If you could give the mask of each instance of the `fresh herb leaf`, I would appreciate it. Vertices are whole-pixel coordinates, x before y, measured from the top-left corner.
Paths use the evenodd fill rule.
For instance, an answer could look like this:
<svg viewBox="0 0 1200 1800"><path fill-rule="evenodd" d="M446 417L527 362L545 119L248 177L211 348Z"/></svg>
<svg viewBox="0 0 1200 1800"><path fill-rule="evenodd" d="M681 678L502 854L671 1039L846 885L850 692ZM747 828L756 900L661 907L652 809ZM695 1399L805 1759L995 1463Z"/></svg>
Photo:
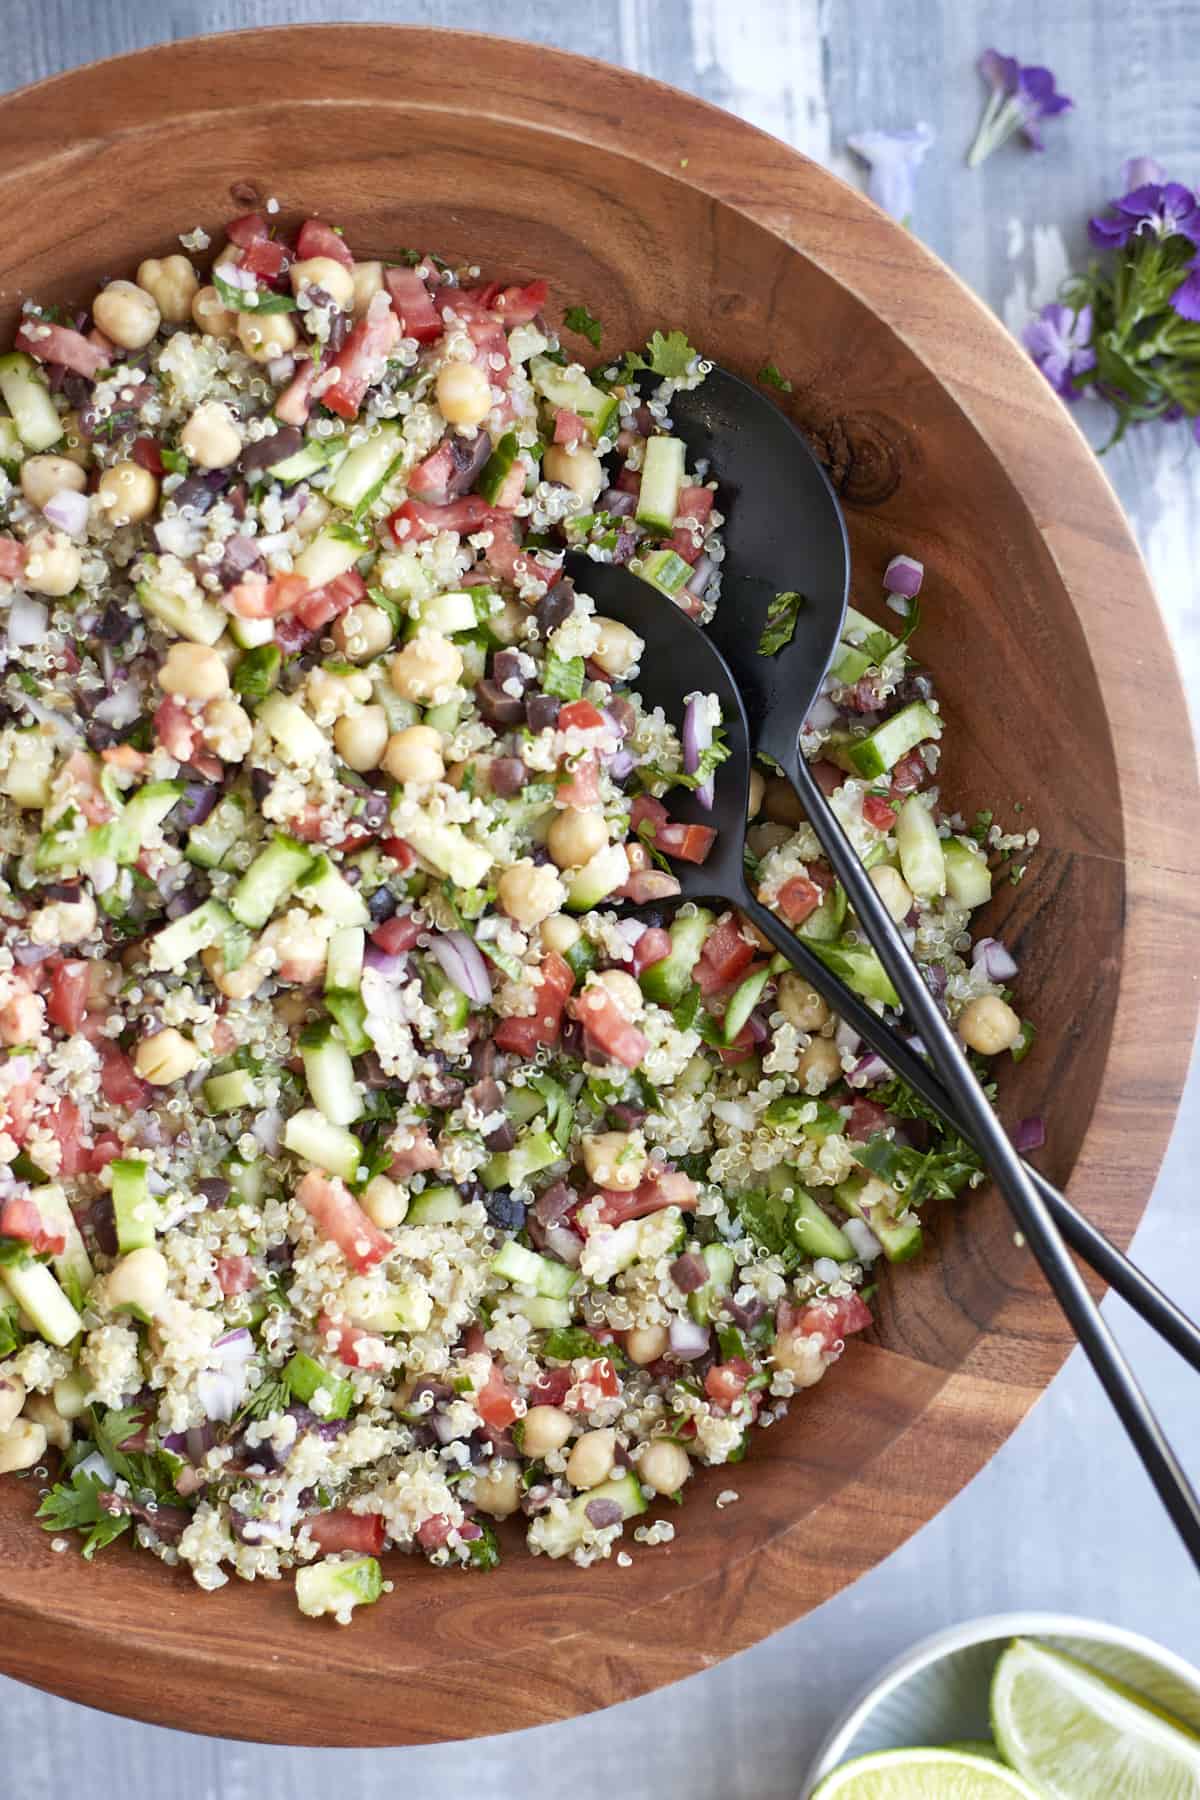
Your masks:
<svg viewBox="0 0 1200 1800"><path fill-rule="evenodd" d="M562 660L549 650L543 666L541 681L543 691L566 701L573 701L581 698L585 674L585 663L581 655Z"/></svg>
<svg viewBox="0 0 1200 1800"><path fill-rule="evenodd" d="M744 1230L760 1248L781 1258L785 1271L790 1272L807 1260L795 1237L796 1211L783 1192L776 1193L765 1190L751 1190L731 1197L731 1204Z"/></svg>
<svg viewBox="0 0 1200 1800"><path fill-rule="evenodd" d="M568 1362L584 1358L592 1360L610 1359L617 1368L623 1365L625 1359L616 1344L602 1343L581 1327L551 1329L544 1341L542 1354L553 1360Z"/></svg>
<svg viewBox="0 0 1200 1800"><path fill-rule="evenodd" d="M569 330L588 339L597 350L601 347L602 329L600 321L592 315L585 305L570 306L564 311L563 320L564 326Z"/></svg>
<svg viewBox="0 0 1200 1800"><path fill-rule="evenodd" d="M792 392L793 388L792 382L784 377L774 363L768 362L762 366L758 372L757 379L760 383L786 393Z"/></svg>
<svg viewBox="0 0 1200 1800"><path fill-rule="evenodd" d="M188 458L182 451L168 447L160 447L160 456L164 469L170 474L186 475L190 467Z"/></svg>
<svg viewBox="0 0 1200 1800"><path fill-rule="evenodd" d="M672 1019L677 1030L684 1031L694 1028L700 1013L702 998L701 988L693 981L685 993L672 1009Z"/></svg>
<svg viewBox="0 0 1200 1800"><path fill-rule="evenodd" d="M76 1469L69 1482L57 1483L46 1495L38 1509L36 1517L46 1531L52 1533L75 1530L87 1533L82 1548L84 1558L90 1561L97 1550L106 1547L130 1527L132 1520L128 1512L110 1513L101 1506L100 1496L109 1492L96 1474L86 1474Z"/></svg>
<svg viewBox="0 0 1200 1800"><path fill-rule="evenodd" d="M672 865L666 856L655 847L655 827L652 820L645 819L639 825L636 834L639 841L643 844L654 863L668 873L673 873Z"/></svg>
<svg viewBox="0 0 1200 1800"><path fill-rule="evenodd" d="M641 1069L637 1069L633 1076L634 1084L638 1092L640 1104L650 1111L661 1111L662 1105L661 1097L657 1089Z"/></svg>
<svg viewBox="0 0 1200 1800"><path fill-rule="evenodd" d="M652 335L647 346L649 356L647 366L653 372L665 378L680 379L687 375L693 363L698 359L699 353L689 342L685 333L675 328L665 337L657 329Z"/></svg>
<svg viewBox="0 0 1200 1800"><path fill-rule="evenodd" d="M924 1152L897 1143L886 1135L878 1134L855 1148L855 1156L860 1165L895 1189L909 1208L916 1209L927 1199L953 1199L983 1166L981 1159L972 1147L952 1133L945 1131L938 1147Z"/></svg>
<svg viewBox="0 0 1200 1800"><path fill-rule="evenodd" d="M285 1409L290 1404L291 1394L287 1384L281 1379L268 1377L248 1398L237 1413L238 1420L261 1420Z"/></svg>
<svg viewBox="0 0 1200 1800"><path fill-rule="evenodd" d="M574 1107L566 1090L557 1080L547 1074L538 1072L529 1077L528 1086L541 1095L546 1102L547 1125L551 1135L560 1149L565 1150L570 1140L574 1118Z"/></svg>
<svg viewBox="0 0 1200 1800"><path fill-rule="evenodd" d="M1020 1034L1011 1049L1011 1057L1014 1062L1020 1062L1027 1056L1032 1048L1037 1036L1037 1029L1031 1020L1023 1019Z"/></svg>
<svg viewBox="0 0 1200 1800"><path fill-rule="evenodd" d="M13 1308L0 1308L0 1362L17 1352L23 1341L18 1322L17 1309Z"/></svg>
<svg viewBox="0 0 1200 1800"><path fill-rule="evenodd" d="M297 304L292 296L263 289L244 290L226 281L214 269L213 274L213 284L224 305L231 310L263 315L294 311Z"/></svg>
<svg viewBox="0 0 1200 1800"><path fill-rule="evenodd" d="M649 787L651 782L664 782L669 787L679 786L692 790L698 789L707 783L720 765L731 756L731 749L726 739L724 726L718 726L714 731L712 743L701 751L697 769L689 775L680 768L668 770L655 763L644 763L638 766L644 786Z"/></svg>
<svg viewBox="0 0 1200 1800"><path fill-rule="evenodd" d="M481 1535L469 1541L467 1547L470 1567L487 1571L498 1567L501 1561L501 1554L495 1533L491 1526L484 1524L481 1529Z"/></svg>
<svg viewBox="0 0 1200 1800"><path fill-rule="evenodd" d="M760 655L774 655L791 642L797 626L800 609L806 602L803 595L793 590L777 593L770 604L759 642L758 650Z"/></svg>
<svg viewBox="0 0 1200 1800"><path fill-rule="evenodd" d="M0 1238L0 1267L23 1267L35 1259L31 1256L29 1243L25 1240L14 1238Z"/></svg>
<svg viewBox="0 0 1200 1800"><path fill-rule="evenodd" d="M403 624L403 616L400 606L380 587L375 586L367 588L367 598L386 615L391 625L394 636L398 634Z"/></svg>

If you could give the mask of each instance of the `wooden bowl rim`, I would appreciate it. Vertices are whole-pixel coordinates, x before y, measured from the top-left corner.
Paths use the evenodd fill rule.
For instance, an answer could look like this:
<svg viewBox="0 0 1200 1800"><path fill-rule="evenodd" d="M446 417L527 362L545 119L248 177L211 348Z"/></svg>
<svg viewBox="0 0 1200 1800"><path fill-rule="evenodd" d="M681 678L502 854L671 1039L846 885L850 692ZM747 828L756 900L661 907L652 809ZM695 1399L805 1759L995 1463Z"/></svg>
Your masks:
<svg viewBox="0 0 1200 1800"><path fill-rule="evenodd" d="M1193 951L1200 933L1185 894L1200 872L1200 794L1183 690L1146 572L1114 493L1075 422L998 319L942 262L859 193L784 143L695 96L605 62L517 40L409 25L331 24L224 33L155 46L64 72L0 99L0 129L15 173L80 153L82 146L180 122L170 99L193 68L222 62L225 88L238 96L239 56L259 47L290 77L290 103L319 102L323 43L337 59L340 83L356 58L358 81L346 104L437 108L426 84L449 47L475 59L484 111L533 131L567 136L643 164L760 224L869 308L936 377L978 435L1046 545L1088 645L1118 760L1128 894L1117 1016L1094 1111L1069 1187L1080 1195L1099 1168L1121 1172L1128 1197L1116 1235L1127 1244L1149 1196L1186 1073L1197 1004L1180 983L1168 994L1154 988L1152 911L1166 895L1180 912ZM252 1673L205 1651L203 1611L171 1631L149 1622L142 1642L56 1607L45 1612L4 1590L0 1571L0 1627L5 1671L81 1702L182 1728L291 1744L430 1742L506 1729L483 1686L503 1701L503 1669L523 1659L498 1645L431 1684L422 1724L412 1688L365 1719L350 1657L322 1666L327 1641L314 1627L300 1654L283 1644L267 1687L254 1691ZM551 1648L560 1683L513 1722L525 1726L610 1704L694 1672L782 1627L854 1578L801 1543L795 1527L758 1546L739 1571L738 1607L693 1605L694 1636L676 1643L668 1613L679 1594L706 1592L731 1569L717 1557L706 1577L645 1606L631 1600L621 1623L568 1631ZM837 1494L843 1527L870 1489L887 1488L890 1472L924 1454L929 1483L917 1507L872 1521L874 1541L855 1573L882 1559L945 1505L995 1452L1040 1393L988 1371L986 1349L1007 1319L1010 1335L1034 1334L1060 1364L1072 1341L1048 1292L1021 1293L989 1320L971 1356L973 1372L952 1371L919 1418ZM1137 620L1139 662L1154 669L1160 698L1153 729L1162 767L1172 766L1171 810L1138 805L1122 754L1140 743L1143 726L1122 683L1122 639L1113 622ZM1172 1013L1169 1065L1155 1070L1154 1104L1131 1108L1133 1020L1147 1003ZM1034 430L1051 436L1062 477L1053 495L1034 487L1020 447ZM47 123L95 112L101 95L122 124L67 143ZM150 1679L111 1692L108 1654L139 1664ZM937 1445L966 1435L971 1447L942 1468ZM246 99L196 106L196 120L245 107ZM507 68L496 100L484 75L490 60ZM982 1384L996 1402L982 1419L970 1407ZM324 1691L319 1714L304 1692L318 1672ZM941 304L906 307L904 294L925 290ZM625 116L638 119L636 154L624 137ZM399 70L389 94L375 91L387 66ZM794 1585L803 1565L805 1593L799 1602ZM183 1611L164 1594L164 1616ZM947 312L963 329L945 331Z"/></svg>

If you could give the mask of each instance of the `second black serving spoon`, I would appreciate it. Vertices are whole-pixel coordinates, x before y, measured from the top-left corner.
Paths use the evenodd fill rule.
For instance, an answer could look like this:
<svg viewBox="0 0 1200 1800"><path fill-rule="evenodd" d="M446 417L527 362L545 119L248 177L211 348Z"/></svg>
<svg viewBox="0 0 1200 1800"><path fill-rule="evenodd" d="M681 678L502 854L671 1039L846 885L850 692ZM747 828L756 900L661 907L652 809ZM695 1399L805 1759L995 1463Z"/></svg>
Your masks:
<svg viewBox="0 0 1200 1800"><path fill-rule="evenodd" d="M692 794L673 808L688 821L712 823L719 833L705 865L676 865L687 898L718 898L738 906L867 1042L979 1151L1004 1195L1194 1560L1200 1567L1200 1504L1070 1257L1047 1201L1084 1227L1081 1254L1097 1253L1105 1275L1196 1365L1196 1328L1050 1187L1020 1161L962 1050L799 750L799 732L841 636L849 581L848 543L838 500L805 439L771 403L735 376L715 369L697 389L673 396L673 428L688 445L691 461L714 457L721 481L720 507L729 516L721 604L714 625L702 632L676 605L623 568L574 558L575 579L605 613L636 630L646 643L637 685L644 698L678 722L689 693L716 693L732 755L717 771L715 805L708 813ZM824 963L748 890L743 863L752 738L742 689L753 721L755 748L769 755L792 783L853 908L930 1056L933 1070L834 976ZM773 658L757 650L770 602L789 584L804 594L791 642Z"/></svg>

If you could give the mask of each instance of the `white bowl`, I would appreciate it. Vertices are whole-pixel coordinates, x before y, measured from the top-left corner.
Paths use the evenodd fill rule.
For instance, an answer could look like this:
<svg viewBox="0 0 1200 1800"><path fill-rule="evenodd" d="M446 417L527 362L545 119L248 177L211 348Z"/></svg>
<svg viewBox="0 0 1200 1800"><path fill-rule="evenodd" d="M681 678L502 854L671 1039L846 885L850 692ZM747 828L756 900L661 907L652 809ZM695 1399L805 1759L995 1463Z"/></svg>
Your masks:
<svg viewBox="0 0 1200 1800"><path fill-rule="evenodd" d="M989 1696L992 1673L1001 1654L1014 1637L1035 1638L1123 1682L1200 1732L1200 1672L1178 1655L1137 1634L1114 1625L1053 1613L1016 1613L968 1622L931 1636L895 1662L859 1696L823 1744L800 1792L806 1800L817 1782L845 1762L874 1751L907 1746L929 1746L990 1737Z"/></svg>

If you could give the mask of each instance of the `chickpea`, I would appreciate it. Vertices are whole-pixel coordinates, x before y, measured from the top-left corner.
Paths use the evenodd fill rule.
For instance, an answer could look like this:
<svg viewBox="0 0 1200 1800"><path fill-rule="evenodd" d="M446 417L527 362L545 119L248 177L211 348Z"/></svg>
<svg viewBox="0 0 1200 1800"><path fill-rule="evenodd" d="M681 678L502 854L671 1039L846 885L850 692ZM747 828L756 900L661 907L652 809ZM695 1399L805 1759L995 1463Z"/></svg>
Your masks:
<svg viewBox="0 0 1200 1800"><path fill-rule="evenodd" d="M256 362L264 364L291 353L296 347L299 334L289 314L284 312L259 316L251 312L240 312L237 317L236 334L244 351Z"/></svg>
<svg viewBox="0 0 1200 1800"><path fill-rule="evenodd" d="M830 1010L823 998L804 977L793 971L787 971L780 976L777 997L777 1007L788 1023L800 1030L816 1032L830 1018Z"/></svg>
<svg viewBox="0 0 1200 1800"><path fill-rule="evenodd" d="M486 373L475 364L453 361L445 363L439 371L436 381L436 402L443 416L451 424L476 427L485 419L492 406L491 384Z"/></svg>
<svg viewBox="0 0 1200 1800"><path fill-rule="evenodd" d="M816 1037L798 1056L796 1074L803 1091L809 1094L820 1093L842 1075L841 1054L832 1038Z"/></svg>
<svg viewBox="0 0 1200 1800"><path fill-rule="evenodd" d="M143 348L153 339L161 323L161 313L153 295L133 282L119 279L111 283L97 295L92 307L93 318L97 328L115 344L125 349L136 350Z"/></svg>
<svg viewBox="0 0 1200 1800"><path fill-rule="evenodd" d="M643 1486L653 1489L656 1493L669 1495L678 1492L692 1473L690 1458L681 1445L664 1439L658 1439L645 1444L637 1463L638 1477Z"/></svg>
<svg viewBox="0 0 1200 1800"><path fill-rule="evenodd" d="M582 935L581 928L576 920L569 915L560 913L549 917L541 924L540 935L542 947L547 951L563 955L577 943Z"/></svg>
<svg viewBox="0 0 1200 1800"><path fill-rule="evenodd" d="M147 259L140 264L137 273L137 284L152 297L164 322L172 324L185 324L191 316L193 303L199 288L198 278L188 258L179 252L162 259Z"/></svg>
<svg viewBox="0 0 1200 1800"><path fill-rule="evenodd" d="M521 1484L521 1465L518 1461L493 1456L484 1469L474 1477L474 1505L496 1519L506 1519L519 1509L522 1491Z"/></svg>
<svg viewBox="0 0 1200 1800"><path fill-rule="evenodd" d="M60 1416L52 1399L46 1394L33 1394L26 1402L24 1417L41 1426L46 1435L47 1443L63 1453L69 1448L72 1438L71 1426L68 1420Z"/></svg>
<svg viewBox="0 0 1200 1800"><path fill-rule="evenodd" d="M70 1420L81 1416L87 1409L91 1390L90 1383L80 1371L72 1370L69 1374L54 1381L52 1391L55 1408L62 1418Z"/></svg>
<svg viewBox="0 0 1200 1800"><path fill-rule="evenodd" d="M379 767L388 746L389 735L386 712L382 706L373 704L362 707L337 719L333 728L334 743L339 755L348 766L361 774Z"/></svg>
<svg viewBox="0 0 1200 1800"><path fill-rule="evenodd" d="M360 662L371 660L390 646L393 640L393 630L386 613L372 602L354 605L336 619L330 632L339 651L350 660Z"/></svg>
<svg viewBox="0 0 1200 1800"><path fill-rule="evenodd" d="M765 778L758 769L752 769L750 775L747 811L747 819L753 819L758 814L762 807L765 794Z"/></svg>
<svg viewBox="0 0 1200 1800"><path fill-rule="evenodd" d="M215 987L227 998L238 1000L245 999L255 994L270 972L270 963L259 942L236 969L227 969L220 949L215 945L201 951L201 961Z"/></svg>
<svg viewBox="0 0 1200 1800"><path fill-rule="evenodd" d="M209 700L204 709L203 738L208 747L224 762L241 762L249 752L253 736L253 727L249 716L238 700L228 697Z"/></svg>
<svg viewBox="0 0 1200 1800"><path fill-rule="evenodd" d="M219 653L211 647L180 641L170 644L167 655L157 674L158 685L167 693L181 699L207 701L221 697L229 692L229 677L227 668Z"/></svg>
<svg viewBox="0 0 1200 1800"><path fill-rule="evenodd" d="M594 977L592 985L603 988L626 1019L632 1022L641 1017L644 1011L644 999L638 982L632 975L621 969L612 969L601 972Z"/></svg>
<svg viewBox="0 0 1200 1800"><path fill-rule="evenodd" d="M24 576L27 587L50 597L61 597L71 592L78 584L82 570L81 551L64 532L45 530L35 534L28 540Z"/></svg>
<svg viewBox="0 0 1200 1800"><path fill-rule="evenodd" d="M764 802L766 818L773 823L795 827L804 822L805 816L798 797L790 783L782 777L774 776L765 782Z"/></svg>
<svg viewBox="0 0 1200 1800"><path fill-rule="evenodd" d="M568 1414L558 1406L538 1405L529 1409L525 1416L522 1427L521 1446L524 1456L531 1459L540 1459L550 1452L561 1448L571 1436L571 1420Z"/></svg>
<svg viewBox="0 0 1200 1800"><path fill-rule="evenodd" d="M29 921L29 935L34 943L61 946L76 945L91 935L97 925L97 908L90 895L82 894L77 901L52 902L38 909Z"/></svg>
<svg viewBox="0 0 1200 1800"><path fill-rule="evenodd" d="M322 495L310 490L305 499L302 509L292 525L292 530L305 542L317 534L329 519L333 510L329 503ZM380 610L372 606L372 610Z"/></svg>
<svg viewBox="0 0 1200 1800"><path fill-rule="evenodd" d="M566 807L554 817L547 835L547 847L556 865L560 868L580 867L609 842L608 829L602 813Z"/></svg>
<svg viewBox="0 0 1200 1800"><path fill-rule="evenodd" d="M645 1366L658 1360L666 1351L669 1341L669 1333L665 1326L654 1325L632 1329L626 1333L624 1344L625 1353L629 1360L639 1366Z"/></svg>
<svg viewBox="0 0 1200 1800"><path fill-rule="evenodd" d="M393 734L387 739L386 751L382 759L384 768L399 782L431 783L440 780L445 773L440 733L426 725L413 725Z"/></svg>
<svg viewBox="0 0 1200 1800"><path fill-rule="evenodd" d="M592 506L606 484L607 478L599 458L593 450L583 444L573 447L557 444L548 446L543 456L542 473L546 480L563 484L581 498L585 508Z"/></svg>
<svg viewBox="0 0 1200 1800"><path fill-rule="evenodd" d="M591 658L608 674L618 679L627 676L639 661L644 649L644 640L624 624L606 617L597 616L594 622L599 628L599 639Z"/></svg>
<svg viewBox="0 0 1200 1800"><path fill-rule="evenodd" d="M611 1429L599 1429L584 1433L574 1444L568 1459L565 1471L567 1481L577 1489L591 1489L609 1478L614 1465L616 1445L615 1431Z"/></svg>
<svg viewBox="0 0 1200 1800"><path fill-rule="evenodd" d="M273 955L278 977L284 982L302 985L317 981L324 972L327 956L327 941L316 931L314 918L302 907L296 907L267 927L260 941L262 948Z"/></svg>
<svg viewBox="0 0 1200 1800"><path fill-rule="evenodd" d="M529 858L523 858L502 872L497 885L497 896L500 906L517 924L527 927L539 925L549 916L561 911L566 899L566 890L552 868L536 864Z"/></svg>
<svg viewBox="0 0 1200 1800"><path fill-rule="evenodd" d="M25 1404L27 1393L25 1382L13 1367L0 1369L0 1434L7 1432L19 1417Z"/></svg>
<svg viewBox="0 0 1200 1800"><path fill-rule="evenodd" d="M488 628L494 638L505 645L513 645L524 636L529 619L529 611L518 601L510 597L503 600L500 609L490 614L488 620Z"/></svg>
<svg viewBox="0 0 1200 1800"><path fill-rule="evenodd" d="M85 437L80 428L79 415L75 410L62 415L63 436L56 453L86 470L92 462L92 452L90 440Z"/></svg>
<svg viewBox="0 0 1200 1800"><path fill-rule="evenodd" d="M868 871L869 879L879 895L890 917L896 922L904 921L913 904L912 892L898 870L888 864L877 864Z"/></svg>
<svg viewBox="0 0 1200 1800"><path fill-rule="evenodd" d="M0 1009L0 1041L12 1048L33 1043L40 1036L44 1026L44 1003L39 996L30 991L17 992Z"/></svg>
<svg viewBox="0 0 1200 1800"><path fill-rule="evenodd" d="M148 1316L153 1315L169 1286L169 1267L163 1254L151 1245L130 1251L118 1261L106 1279L106 1295L110 1308L136 1307Z"/></svg>
<svg viewBox="0 0 1200 1800"><path fill-rule="evenodd" d="M447 784L460 791L470 769L473 771L475 793L491 792L490 776L491 764L495 759L489 755L473 754L468 761L461 761L449 765L446 770L445 779Z"/></svg>
<svg viewBox="0 0 1200 1800"><path fill-rule="evenodd" d="M65 489L82 493L87 487L86 473L76 462L60 454L40 454L29 458L21 465L20 482L23 497L32 505L40 509L58 493Z"/></svg>
<svg viewBox="0 0 1200 1800"><path fill-rule="evenodd" d="M365 316L371 301L377 293L382 292L384 287L383 264L379 261L356 261L350 271L353 287L352 313L356 319Z"/></svg>
<svg viewBox="0 0 1200 1800"><path fill-rule="evenodd" d="M145 1080L156 1086L166 1086L184 1078L197 1066L200 1056L194 1044L174 1028L168 1028L140 1042L135 1053L134 1062L137 1073Z"/></svg>
<svg viewBox="0 0 1200 1800"><path fill-rule="evenodd" d="M293 293L298 295L306 288L317 287L329 296L335 306L344 311L351 311L355 298L355 280L352 271L333 258L319 256L292 263L289 273Z"/></svg>
<svg viewBox="0 0 1200 1800"><path fill-rule="evenodd" d="M581 1143L582 1158L590 1178L599 1186L622 1192L631 1192L639 1186L645 1173L647 1156L639 1134L620 1131L610 1131L583 1136Z"/></svg>
<svg viewBox="0 0 1200 1800"><path fill-rule="evenodd" d="M398 1227L407 1215L409 1200L407 1192L395 1182L383 1175L376 1175L362 1192L361 1204L374 1224L384 1230Z"/></svg>
<svg viewBox="0 0 1200 1800"><path fill-rule="evenodd" d="M777 1367L787 1370L793 1376L796 1387L805 1388L813 1386L824 1376L826 1366L819 1338L795 1329L780 1332L772 1342L772 1358Z"/></svg>
<svg viewBox="0 0 1200 1800"><path fill-rule="evenodd" d="M1006 1002L997 996L985 995L970 1001L963 1009L958 1021L959 1034L968 1047L982 1054L992 1056L1011 1048L1020 1037L1022 1028L1019 1016Z"/></svg>
<svg viewBox="0 0 1200 1800"><path fill-rule="evenodd" d="M159 496L159 482L150 471L131 461L123 461L107 469L101 477L97 489L98 502L114 526L135 525L143 522L154 514Z"/></svg>
<svg viewBox="0 0 1200 1800"><path fill-rule="evenodd" d="M780 824L765 822L758 822L750 827L747 833L747 842L754 855L760 859L773 849L787 843L794 834L791 828Z"/></svg>
<svg viewBox="0 0 1200 1800"><path fill-rule="evenodd" d="M418 703L432 701L441 691L457 684L462 674L463 664L461 653L448 637L434 630L422 630L396 653L390 663L390 678L393 689L402 697Z"/></svg>
<svg viewBox="0 0 1200 1800"><path fill-rule="evenodd" d="M202 469L213 470L228 467L236 461L242 450L241 435L227 407L219 402L209 400L196 408L180 434L180 446L190 461Z"/></svg>
<svg viewBox="0 0 1200 1800"><path fill-rule="evenodd" d="M230 340L236 335L238 314L224 305L214 286L208 285L200 288L193 298L191 306L191 315L194 323L203 334L221 340Z"/></svg>
<svg viewBox="0 0 1200 1800"><path fill-rule="evenodd" d="M7 1431L0 1434L0 1474L19 1471L34 1467L45 1457L47 1446L47 1435L43 1425L20 1417Z"/></svg>

